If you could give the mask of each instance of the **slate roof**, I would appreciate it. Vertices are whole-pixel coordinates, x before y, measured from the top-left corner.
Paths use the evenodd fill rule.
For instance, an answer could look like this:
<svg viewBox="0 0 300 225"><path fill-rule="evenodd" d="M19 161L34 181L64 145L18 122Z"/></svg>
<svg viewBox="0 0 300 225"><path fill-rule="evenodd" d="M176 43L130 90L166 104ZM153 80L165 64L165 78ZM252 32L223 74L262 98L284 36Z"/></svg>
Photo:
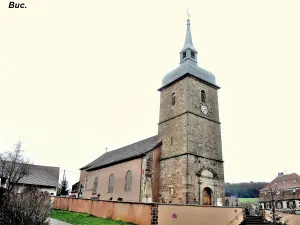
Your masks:
<svg viewBox="0 0 300 225"><path fill-rule="evenodd" d="M21 184L28 184L40 186L54 187L58 187L59 177L59 173L60 169L59 167L45 166L38 165L28 164L29 174L20 179L18 183ZM3 167L4 170L10 170L11 166L10 162L6 160L6 166ZM17 163L16 163L16 168L23 164ZM1 163L4 163L0 161L0 164L2 165ZM1 166L1 170L3 166ZM5 172L2 173L6 174Z"/></svg>
<svg viewBox="0 0 300 225"><path fill-rule="evenodd" d="M190 25L190 21L188 18L187 22L187 26L186 35L184 46L181 51L186 51L184 50L190 49L194 51L194 52L198 52L197 51L193 45L191 32Z"/></svg>
<svg viewBox="0 0 300 225"><path fill-rule="evenodd" d="M102 155L95 160L80 169L81 170L86 170L88 171L97 169L109 166L113 164L120 163L131 159L138 158L142 157L143 156L149 151L153 150L159 144L159 140L158 135L145 139L137 142L120 148L112 151L110 151Z"/></svg>
<svg viewBox="0 0 300 225"><path fill-rule="evenodd" d="M300 177L298 174L294 173L290 174L284 175L280 175L280 173L277 177L262 189L259 191L266 191L270 189L270 188L274 188L277 187L277 189L292 189L296 187L300 187Z"/></svg>
<svg viewBox="0 0 300 225"><path fill-rule="evenodd" d="M38 185L42 186L57 187L59 182L59 174L60 168L58 167L45 166L37 165L30 165L30 169L29 176L26 176L22 178L19 182L19 183L26 184Z"/></svg>
<svg viewBox="0 0 300 225"><path fill-rule="evenodd" d="M189 61L191 60L186 60L178 67L172 71L165 75L162 81L162 85L161 89L167 86L176 80L188 74L197 78L201 80L203 80L209 83L218 88L219 88L216 83L214 75L208 71L199 67L196 63Z"/></svg>

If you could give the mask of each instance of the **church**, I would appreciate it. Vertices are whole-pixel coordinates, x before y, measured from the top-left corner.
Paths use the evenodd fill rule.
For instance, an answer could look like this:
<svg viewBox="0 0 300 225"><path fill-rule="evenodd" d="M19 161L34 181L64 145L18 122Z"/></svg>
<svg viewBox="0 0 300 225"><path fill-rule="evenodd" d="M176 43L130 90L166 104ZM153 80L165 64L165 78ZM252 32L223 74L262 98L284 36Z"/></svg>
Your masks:
<svg viewBox="0 0 300 225"><path fill-rule="evenodd" d="M80 185L79 196L83 198L132 202L149 202L183 204L214 205L222 205L225 199L224 188L224 173L221 140L221 134L218 105L218 91L219 87L216 83L214 75L198 66L197 59L197 51L193 45L190 24L190 20L188 19L184 45L180 53L180 63L178 67L164 76L162 80L162 84L158 91L160 91L160 109L157 135L145 139L106 153L96 159L80 169Z"/></svg>

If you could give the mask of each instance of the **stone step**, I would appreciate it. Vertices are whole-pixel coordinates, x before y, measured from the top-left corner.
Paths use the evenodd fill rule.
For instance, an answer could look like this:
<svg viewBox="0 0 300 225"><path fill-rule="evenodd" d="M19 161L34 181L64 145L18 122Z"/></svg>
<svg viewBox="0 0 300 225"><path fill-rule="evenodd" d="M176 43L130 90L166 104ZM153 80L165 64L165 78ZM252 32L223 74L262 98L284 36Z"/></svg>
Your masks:
<svg viewBox="0 0 300 225"><path fill-rule="evenodd" d="M260 216L246 216L247 219L254 219L261 218L262 220L262 217Z"/></svg>
<svg viewBox="0 0 300 225"><path fill-rule="evenodd" d="M245 220L240 224L243 225L249 225L247 224L252 225L266 225L269 223L264 222L263 218L260 216L246 216Z"/></svg>
<svg viewBox="0 0 300 225"><path fill-rule="evenodd" d="M255 225L260 224L268 224L264 222L249 222L248 220L246 224L251 224Z"/></svg>

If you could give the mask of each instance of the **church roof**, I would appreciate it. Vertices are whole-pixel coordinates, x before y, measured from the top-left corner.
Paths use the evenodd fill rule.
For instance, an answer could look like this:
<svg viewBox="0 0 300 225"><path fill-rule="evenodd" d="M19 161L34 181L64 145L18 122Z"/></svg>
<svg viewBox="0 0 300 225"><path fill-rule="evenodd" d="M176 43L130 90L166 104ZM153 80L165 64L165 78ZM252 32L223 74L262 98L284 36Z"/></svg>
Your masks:
<svg viewBox="0 0 300 225"><path fill-rule="evenodd" d="M159 89L162 89L176 80L186 75L190 75L197 78L207 82L217 87L218 87L216 84L214 75L208 71L199 67L198 65L191 61L187 60L182 63L181 63L179 67L165 75L162 82L162 87Z"/></svg>
<svg viewBox="0 0 300 225"><path fill-rule="evenodd" d="M175 69L164 76L160 90L171 84L173 82L181 78L186 75L192 76L208 83L216 87L216 88L220 88L216 85L215 76L210 72L198 66L196 58L197 52L194 46L193 45L191 32L190 27L190 21L188 18L187 23L187 28L185 41L184 46L180 53L181 57L180 66ZM190 51L194 51L195 57L191 58ZM186 52L184 57L182 57L182 53Z"/></svg>
<svg viewBox="0 0 300 225"><path fill-rule="evenodd" d="M109 166L136 158L139 158L143 156L148 152L152 150L160 144L159 140L158 135L156 135L129 145L120 148L112 151L110 151L102 155L95 160L80 169L81 170L93 170Z"/></svg>
<svg viewBox="0 0 300 225"><path fill-rule="evenodd" d="M284 175L280 173L275 179L262 189L259 191L266 191L271 189L269 188L286 189L292 189L296 187L300 187L300 177L299 175L295 173Z"/></svg>

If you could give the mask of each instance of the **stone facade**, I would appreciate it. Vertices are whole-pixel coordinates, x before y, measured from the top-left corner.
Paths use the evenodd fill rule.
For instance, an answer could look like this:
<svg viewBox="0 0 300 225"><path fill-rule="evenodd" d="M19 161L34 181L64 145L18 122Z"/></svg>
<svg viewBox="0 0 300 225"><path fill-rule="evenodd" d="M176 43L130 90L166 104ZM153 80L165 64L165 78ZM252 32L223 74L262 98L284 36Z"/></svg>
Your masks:
<svg viewBox="0 0 300 225"><path fill-rule="evenodd" d="M187 178L186 173L187 175L187 159L186 155L180 156L164 160L161 160L160 167L161 167L160 174L160 202L165 203L171 203L186 204L186 197L187 189L186 191Z"/></svg>
<svg viewBox="0 0 300 225"><path fill-rule="evenodd" d="M152 181L153 175L152 177L153 163L153 159L152 152L149 152L142 160L142 166L141 185L141 201L144 202L152 202Z"/></svg>
<svg viewBox="0 0 300 225"><path fill-rule="evenodd" d="M162 143L160 183L161 183L160 190L161 201L166 203L203 204L203 197L202 195L204 187L210 190L211 198L211 204L216 205L221 205L225 198L224 191L224 173L222 156L221 135L219 116L217 90L216 88L192 77L186 77L161 90L160 116L158 132ZM208 108L208 112L205 116L200 109L203 104ZM205 102L201 102L201 91L205 91ZM175 104L172 104L172 96L175 96Z"/></svg>
<svg viewBox="0 0 300 225"><path fill-rule="evenodd" d="M189 203L196 203L203 204L202 199L202 192L205 187L211 188L212 192L212 201L213 205L221 205L225 198L224 185L224 172L222 162L209 159L193 155L188 155L189 160L188 164L189 174L191 182L189 186Z"/></svg>
<svg viewBox="0 0 300 225"><path fill-rule="evenodd" d="M141 198L141 202L158 202L159 196L159 190L160 162L159 164L161 150L161 146L160 146L155 149L142 158L142 162L141 181L141 190L140 194Z"/></svg>

